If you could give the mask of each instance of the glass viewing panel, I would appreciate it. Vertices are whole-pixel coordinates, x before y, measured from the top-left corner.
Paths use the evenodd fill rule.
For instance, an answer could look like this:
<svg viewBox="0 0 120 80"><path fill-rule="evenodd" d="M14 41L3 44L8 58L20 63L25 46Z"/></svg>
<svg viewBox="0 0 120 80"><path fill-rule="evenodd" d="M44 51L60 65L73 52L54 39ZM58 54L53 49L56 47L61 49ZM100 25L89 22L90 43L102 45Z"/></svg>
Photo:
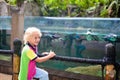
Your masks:
<svg viewBox="0 0 120 80"><path fill-rule="evenodd" d="M50 17L26 17L25 20L25 29L30 26L34 26L40 28L43 34L39 47L40 52L44 51L48 50L47 51L51 50L55 51L58 55L67 56L77 57L92 58L101 58L104 56L104 52L105 46L108 42L117 43L116 46L117 46L116 48L118 48L119 44L120 26L120 19L118 18L68 18ZM120 53L119 49L117 49L117 54L119 51Z"/></svg>
<svg viewBox="0 0 120 80"><path fill-rule="evenodd" d="M40 53L44 51L48 51L53 50L59 56L65 56L81 58L88 58L97 59L101 59L104 57L105 53L105 45L110 42L114 44L115 44L117 56L116 56L118 61L120 61L119 57L120 57L120 34L120 18L73 18L55 17L40 17L26 16L24 21L24 29L28 28L29 27L34 26L39 28L43 34L41 41L38 47ZM8 37L6 37L6 40L10 40L11 21L11 17L2 17L1 15L0 20L0 48L2 43L4 43L2 35L3 36L5 32L4 30L7 30L6 33ZM62 66L62 69L65 69L71 65L73 67L80 65L77 63L73 63L58 61L54 61L51 60L42 64L44 65L50 65L47 67L50 67L55 68L55 67L59 68L59 66ZM10 42L8 41L5 42L9 44Z"/></svg>
<svg viewBox="0 0 120 80"><path fill-rule="evenodd" d="M6 50L10 49L10 42L11 38L10 40L11 27L11 17L9 16L0 16L0 49L8 49Z"/></svg>
<svg viewBox="0 0 120 80"><path fill-rule="evenodd" d="M39 52L54 50L56 54L62 56L67 56L71 57L84 58L101 59L104 57L105 53L105 45L110 42L114 44L115 44L116 48L117 58L117 60L119 60L120 54L120 48L119 50L120 44L120 19L118 18L70 18L52 17L26 17L25 20L25 29L28 27L33 26L37 27L42 31L43 35L41 41L39 45ZM58 68L58 67L62 66L61 68L66 69L68 66L69 68L71 63L72 65L70 66L74 67L82 64L80 64L68 62L54 61L50 61L42 64L47 65L45 66L49 65L49 67ZM59 66L57 67L54 66ZM52 66L51 64L52 62Z"/></svg>

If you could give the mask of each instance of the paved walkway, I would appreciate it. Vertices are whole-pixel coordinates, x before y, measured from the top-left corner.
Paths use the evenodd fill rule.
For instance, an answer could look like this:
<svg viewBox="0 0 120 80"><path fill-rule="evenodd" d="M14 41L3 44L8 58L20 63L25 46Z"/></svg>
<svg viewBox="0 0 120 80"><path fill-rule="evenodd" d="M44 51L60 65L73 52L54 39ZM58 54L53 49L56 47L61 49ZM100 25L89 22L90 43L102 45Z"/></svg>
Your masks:
<svg viewBox="0 0 120 80"><path fill-rule="evenodd" d="M12 80L12 75L11 75L0 73L0 80Z"/></svg>

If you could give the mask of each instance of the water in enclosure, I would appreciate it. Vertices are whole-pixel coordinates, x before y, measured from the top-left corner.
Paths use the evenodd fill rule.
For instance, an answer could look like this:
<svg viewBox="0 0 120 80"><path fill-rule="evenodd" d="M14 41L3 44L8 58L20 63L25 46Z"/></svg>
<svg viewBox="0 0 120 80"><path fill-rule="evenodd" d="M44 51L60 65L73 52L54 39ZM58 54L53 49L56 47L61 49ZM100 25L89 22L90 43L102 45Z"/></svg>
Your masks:
<svg viewBox="0 0 120 80"><path fill-rule="evenodd" d="M119 50L120 44L120 19L118 18L68 18L50 17L38 17L28 16L30 17L25 17L25 21L24 28L25 29L32 26L38 27L42 31L43 35L40 43L38 47L39 47L39 53L43 52L44 51L48 51L52 50L55 51L56 54L62 56L67 56L71 57L84 58L101 59L104 57L105 53L105 46L107 43L111 43L115 44L116 47L117 59L119 62L120 52L120 48ZM81 65L79 64L81 63L77 63L58 61L51 60L41 64L38 64L38 66L45 66L49 68L60 69L64 70L65 69L69 67L73 67ZM1 17L0 20L0 42L3 40L3 30L6 30L6 36L10 34L9 30L11 30L11 26L10 23L11 17ZM1 49L3 47L1 46L0 46ZM9 44L7 40L6 42ZM1 44L3 44L4 43L0 43ZM4 21L5 19L5 23ZM6 38L8 38L7 36Z"/></svg>

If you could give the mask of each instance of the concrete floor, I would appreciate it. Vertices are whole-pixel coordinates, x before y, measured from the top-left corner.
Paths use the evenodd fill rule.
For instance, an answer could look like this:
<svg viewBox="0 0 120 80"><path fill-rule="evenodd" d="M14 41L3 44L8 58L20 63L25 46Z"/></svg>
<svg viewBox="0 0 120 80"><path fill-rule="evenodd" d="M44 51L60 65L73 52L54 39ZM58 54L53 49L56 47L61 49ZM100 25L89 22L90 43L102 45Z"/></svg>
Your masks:
<svg viewBox="0 0 120 80"><path fill-rule="evenodd" d="M0 73L0 80L12 80L12 75L11 75Z"/></svg>

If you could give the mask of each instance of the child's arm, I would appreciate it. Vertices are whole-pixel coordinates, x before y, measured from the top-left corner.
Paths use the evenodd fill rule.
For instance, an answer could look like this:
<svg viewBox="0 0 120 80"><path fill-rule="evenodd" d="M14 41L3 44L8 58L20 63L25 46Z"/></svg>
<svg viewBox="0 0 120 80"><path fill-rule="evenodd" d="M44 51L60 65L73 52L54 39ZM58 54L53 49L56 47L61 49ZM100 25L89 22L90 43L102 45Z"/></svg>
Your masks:
<svg viewBox="0 0 120 80"><path fill-rule="evenodd" d="M37 62L41 62L39 63L44 62L48 60L56 55L54 52L50 51L49 54L45 55L47 54L44 55L46 56L38 55L42 57L38 57L34 60Z"/></svg>

